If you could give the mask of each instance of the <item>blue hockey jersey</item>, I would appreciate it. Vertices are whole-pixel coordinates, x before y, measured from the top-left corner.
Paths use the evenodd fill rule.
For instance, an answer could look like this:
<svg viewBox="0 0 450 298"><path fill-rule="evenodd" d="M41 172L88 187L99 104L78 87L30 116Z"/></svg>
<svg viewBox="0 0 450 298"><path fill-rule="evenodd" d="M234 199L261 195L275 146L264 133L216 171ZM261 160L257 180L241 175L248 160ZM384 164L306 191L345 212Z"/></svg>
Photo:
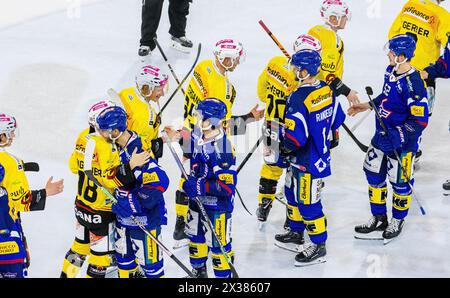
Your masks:
<svg viewBox="0 0 450 298"><path fill-rule="evenodd" d="M141 167L133 170L136 181L135 186L130 190L133 197L139 202L140 212L133 215L147 228L152 229L158 226L167 224L167 212L165 205L163 194L167 189L169 185L169 179L164 170L158 165L156 160L151 158L148 163ZM142 143L141 139L135 132L131 132L132 135L124 148L119 148L119 154L121 159L121 163L125 163L129 162L133 151L137 148L137 153L142 152ZM117 214L118 225L137 230L137 226L131 218L123 218Z"/></svg>
<svg viewBox="0 0 450 298"><path fill-rule="evenodd" d="M389 66L386 71L383 89L382 93L374 99L375 106L377 107L385 125L388 129L403 126L407 134L407 140L401 149L405 151L417 152L422 132L427 127L429 114L428 110L427 93L424 83L420 76L419 72L413 68L409 71L400 75L396 74L394 70L394 66ZM376 133L382 133L383 129L376 118ZM378 148L375 136L372 140L372 145Z"/></svg>
<svg viewBox="0 0 450 298"><path fill-rule="evenodd" d="M225 132L221 129L219 135L210 139L205 139L199 128L195 128L191 135L191 148L190 161L191 171L190 175L205 185L204 192L200 197L203 204L206 209L227 211L232 213L234 206L234 195L237 182L236 159L231 142L227 138Z"/></svg>
<svg viewBox="0 0 450 298"><path fill-rule="evenodd" d="M450 76L450 35L443 55L436 61L436 63L425 68L425 70L428 74L428 78L432 80L438 78L449 78Z"/></svg>
<svg viewBox="0 0 450 298"><path fill-rule="evenodd" d="M289 97L286 104L285 127L282 142L282 146L289 152L291 165L304 172L308 172L318 178L323 178L331 175L330 162L330 141L328 137L331 131L338 129L345 120L345 115L339 102L330 87L324 81L317 81L313 84L306 84L301 86L293 93Z"/></svg>

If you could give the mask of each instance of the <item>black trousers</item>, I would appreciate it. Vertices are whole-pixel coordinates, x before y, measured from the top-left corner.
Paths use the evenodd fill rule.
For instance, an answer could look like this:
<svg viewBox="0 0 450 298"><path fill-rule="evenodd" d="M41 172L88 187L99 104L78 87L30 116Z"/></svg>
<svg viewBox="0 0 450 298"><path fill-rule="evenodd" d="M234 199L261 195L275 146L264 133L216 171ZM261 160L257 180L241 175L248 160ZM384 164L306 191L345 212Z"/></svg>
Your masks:
<svg viewBox="0 0 450 298"><path fill-rule="evenodd" d="M158 28L161 16L163 4L164 0L143 0L142 11L141 38L140 43L142 45L150 46L151 50L155 49L155 44L153 38L157 36L156 32ZM187 17L189 13L189 7L191 0L169 0L169 12L170 28L169 32L172 36L177 37L185 36L185 32Z"/></svg>

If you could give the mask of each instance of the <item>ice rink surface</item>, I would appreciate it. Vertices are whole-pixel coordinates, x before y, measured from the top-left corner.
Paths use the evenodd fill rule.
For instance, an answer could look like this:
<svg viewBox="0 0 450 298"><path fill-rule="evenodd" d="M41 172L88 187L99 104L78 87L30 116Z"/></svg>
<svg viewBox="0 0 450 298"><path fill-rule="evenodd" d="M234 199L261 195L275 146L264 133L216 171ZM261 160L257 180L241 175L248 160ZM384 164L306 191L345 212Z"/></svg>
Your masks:
<svg viewBox="0 0 450 298"><path fill-rule="evenodd" d="M63 259L74 238L74 221L73 206L78 178L70 173L67 163L78 134L87 124L87 110L93 101L106 96L106 90L111 87L117 89L132 86L135 69L139 65L137 51L140 34L140 0L108 0L61 10L0 29L1 52L0 59L0 111L15 115L19 121L20 137L9 151L28 161L38 161L42 172L28 174L32 188L42 188L49 176L66 179L64 194L48 199L46 211L23 214L24 227L31 251L32 263L29 273L31 277L59 277ZM414 199L402 236L385 247L381 242L360 241L353 239L353 227L367 220L370 214L365 177L362 170L364 155L342 129L340 145L332 154L332 176L326 180L324 208L328 221L327 263L305 268L294 268L294 254L274 247L274 235L282 230L285 214L284 205L275 203L264 231L258 231L256 217L248 216L236 198L232 235L236 258L236 268L243 277L450 277L450 198L442 196L441 185L450 175L450 133L448 127L450 108L450 80L437 83L437 100L433 116L423 138L423 155L416 177L416 190L427 211L427 216L420 215ZM203 46L201 59L210 59L213 46L218 39L231 37L242 40L247 52L247 60L230 76L238 92L232 114L245 114L257 102L256 89L257 78L270 58L281 53L258 24L259 18L264 21L289 51L296 37L322 21L319 16L320 1L292 0L194 0L188 20L187 36ZM347 28L340 33L345 43L345 65L344 82L360 92L361 99L365 102L364 86L372 85L376 93L380 91L387 60L383 47L386 42L388 29L405 0L348 0L353 16ZM256 209L261 155L258 151L239 175L238 187L252 213ZM160 160L172 180L166 195L169 223L163 230L163 241L171 246L175 218L174 195L178 182L179 173L169 153ZM187 55L169 48L167 7L165 6L158 34L162 45L179 77L186 73L194 59L194 53ZM163 125L180 123L184 101L180 92L169 106L163 118ZM259 136L259 130L253 125L248 138L235 138L239 163ZM356 135L367 145L373 133L374 114L356 130ZM186 276L169 258L165 258L166 277ZM150 62L164 66L161 56L155 50ZM188 250L184 248L175 252L188 265ZM345 120L349 128L358 121L358 117ZM342 105L347 106L346 98L341 98ZM171 90L177 85L171 78ZM30 0L27 5L38 5Z"/></svg>

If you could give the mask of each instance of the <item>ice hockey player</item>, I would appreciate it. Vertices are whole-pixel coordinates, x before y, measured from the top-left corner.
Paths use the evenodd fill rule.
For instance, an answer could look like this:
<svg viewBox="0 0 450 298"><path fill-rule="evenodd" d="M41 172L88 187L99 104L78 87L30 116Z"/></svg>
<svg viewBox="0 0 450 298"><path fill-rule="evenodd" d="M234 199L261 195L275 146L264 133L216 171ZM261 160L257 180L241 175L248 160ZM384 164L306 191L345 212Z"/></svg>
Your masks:
<svg viewBox="0 0 450 298"><path fill-rule="evenodd" d="M421 70L421 75L423 79L427 79L434 80L438 78L446 78L446 79L450 77L450 35L449 35L446 47L445 46L444 54L433 64L427 67L422 71ZM450 180L447 180L443 185L444 195L450 195Z"/></svg>
<svg viewBox="0 0 450 298"><path fill-rule="evenodd" d="M416 49L414 57L410 61L411 65L419 71L423 70L428 66L436 61L441 53L441 48L445 45L450 34L450 13L444 8L438 5L445 0L408 0L394 21L389 32L389 39L400 34L409 34L414 37L416 44ZM431 116L433 109L435 98L435 80L431 78L425 79L428 95L428 110Z"/></svg>
<svg viewBox="0 0 450 298"><path fill-rule="evenodd" d="M44 210L46 202L46 198L61 193L64 187L64 180L53 182L53 177L49 178L44 189L38 190L30 190L27 178L25 174L25 166L24 161L6 151L6 148L12 145L17 133L17 123L15 118L9 115L0 113L0 278L23 278L27 276L27 270L30 264L30 258L26 242L21 223L20 213L23 212Z"/></svg>
<svg viewBox="0 0 450 298"><path fill-rule="evenodd" d="M150 151L156 159L161 158L163 153L163 140L159 135L159 128L161 123L161 119L153 104L156 104L159 108L159 99L165 95L169 88L168 77L158 66L147 65L142 67L135 77L136 86L122 90L119 94L122 104L127 114L127 128L132 131L136 132L142 140L144 150ZM171 128L165 128L166 130Z"/></svg>
<svg viewBox="0 0 450 298"><path fill-rule="evenodd" d="M258 110L256 105L248 114L239 116L232 116L232 106L236 97L236 92L234 87L228 77L228 73L234 71L238 65L244 62L245 56L243 45L238 41L231 39L224 39L217 42L214 49L214 59L205 60L199 63L194 70L193 75L187 87L185 95L184 117L185 121L184 126L185 135L189 135L189 131L194 127L195 119L193 112L200 101L206 98L216 98L222 101L227 107L227 113L225 117L226 127L230 130L231 134L245 134L245 129L247 124L254 121L258 121L264 117L264 110ZM177 218L173 238L179 241L188 237L184 232L185 221L188 205L188 200L186 195L181 188L183 180L180 183L180 188L176 193L176 210ZM188 140L185 144L189 144Z"/></svg>
<svg viewBox="0 0 450 298"><path fill-rule="evenodd" d="M379 121L376 122L376 130L364 162L364 170L369 186L369 197L372 215L368 222L355 227L355 239L380 239L387 243L399 235L402 231L409 208L412 195L412 190L407 181L406 174L414 184L413 176L415 155L419 146L422 132L428 124L428 109L426 89L418 71L409 62L414 55L416 43L411 35L396 35L389 42L389 51L388 55L390 64L387 68L384 80L383 92L373 100L389 132L385 135ZM388 196L386 178L389 178L393 191L392 220L388 223L386 200ZM354 115L370 108L369 103L361 103L349 108L349 115ZM401 161L401 165L397 161L394 150L399 154Z"/></svg>
<svg viewBox="0 0 450 298"><path fill-rule="evenodd" d="M260 100L266 104L265 121L263 126L264 142L264 162L260 174L258 201L258 208L256 212L258 220L262 223L266 222L276 195L278 181L282 175L287 163L277 165L279 150L279 138L278 133L280 125L284 124L285 107L287 98L291 93L297 89L299 81L289 64L289 60L283 56L275 56L270 60L258 79L257 93ZM303 49L309 49L314 50L320 53L321 49L321 44L317 39L307 34L302 34L295 40L293 48L295 53ZM287 210L287 220L292 220L296 221L301 220L299 219L296 205L288 203Z"/></svg>
<svg viewBox="0 0 450 298"><path fill-rule="evenodd" d="M356 91L351 89L343 83L344 63L344 43L337 31L345 29L347 23L351 18L351 13L349 8L345 1L337 0L325 0L322 5L320 10L321 16L325 24L316 26L310 29L308 33L318 39L322 46L322 60L321 71L318 75L318 79L326 82L333 89L335 96L346 95L350 105L360 102Z"/></svg>
<svg viewBox="0 0 450 298"><path fill-rule="evenodd" d="M289 165L286 175L285 194L289 202L298 202L298 212L302 220L293 225L291 221L291 230L303 236L305 228L309 236L311 243L295 256L295 266L306 266L326 262L326 250L325 243L327 239L326 218L322 210L322 179L331 175L330 160L330 141L328 136L331 131L338 129L345 119L345 114L331 87L324 82L317 79L322 61L319 53L312 50L301 50L292 56L291 63L300 85L297 90L289 96L286 105L285 126L281 146L281 151L287 158Z"/></svg>
<svg viewBox="0 0 450 298"><path fill-rule="evenodd" d="M234 206L234 194L237 181L236 162L232 146L222 125L227 113L227 106L221 101L214 98L207 98L198 103L195 114L198 121L191 135L190 174L188 180L184 181L183 188L189 199L189 207L187 218L186 230L189 237L190 259L194 275L203 278L207 277L206 265L209 249L212 255L212 262L215 276L219 278L232 278L230 267L225 257L221 252L219 244L206 224L206 220L200 211L198 203L194 200L197 196L203 205L222 245L230 258L234 260L234 253L232 249L231 234L231 219Z"/></svg>
<svg viewBox="0 0 450 298"><path fill-rule="evenodd" d="M121 177L121 172L119 154L111 149L112 145L96 134L96 117L106 109L117 105L113 102L108 100L101 100L92 105L88 113L88 121L89 127L80 133L76 142L75 148L70 158L69 163L70 170L78 176L78 191L75 202L76 232L76 237L70 249L66 254L62 269L61 278L75 278L87 258L89 263L86 276L90 278L105 278L108 269L113 267L112 257L114 257L114 223L116 218L111 209L111 203L107 196L99 189L97 185L85 175L85 162L90 164L90 168L95 178L112 192L115 187L122 186L126 179ZM85 154L88 141L93 141L95 145L93 152L88 153L90 157ZM134 163L139 156L135 154L131 167L135 167ZM117 176L114 172L119 171Z"/></svg>
<svg viewBox="0 0 450 298"><path fill-rule="evenodd" d="M132 169L132 176L129 184L116 188L115 195L118 203L113 205L112 209L117 215L115 248L120 277L125 278L138 272L139 266L147 278L159 278L164 276L163 261L162 254L156 242L147 235L131 217L132 215L150 233L156 238L160 238L161 232L161 226L167 224L166 212L163 194L169 185L169 180L165 172L160 168L155 159L151 158L143 166ZM141 139L135 132L127 130L127 116L125 110L120 107L113 107L105 109L97 118L97 128L100 135L104 138L113 142L118 146L121 164L129 163L133 152L139 153L144 152Z"/></svg>

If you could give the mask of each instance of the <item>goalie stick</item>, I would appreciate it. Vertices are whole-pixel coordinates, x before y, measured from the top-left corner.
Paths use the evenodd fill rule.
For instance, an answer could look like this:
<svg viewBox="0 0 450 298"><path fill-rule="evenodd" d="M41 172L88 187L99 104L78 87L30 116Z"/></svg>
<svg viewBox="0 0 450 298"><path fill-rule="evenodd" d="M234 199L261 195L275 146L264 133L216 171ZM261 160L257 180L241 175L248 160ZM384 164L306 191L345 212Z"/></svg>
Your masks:
<svg viewBox="0 0 450 298"><path fill-rule="evenodd" d="M279 48L288 59L292 58L291 57L289 53L287 51L269 29L261 19L258 23L259 23L264 30L272 39ZM347 126L343 122L342 126L344 129L352 139L362 151L366 153L369 147L361 143Z"/></svg>
<svg viewBox="0 0 450 298"><path fill-rule="evenodd" d="M213 236L217 242L224 257L230 267L232 274L233 278L239 278L238 274L234 266L232 261L229 256L222 244L215 230L199 197L195 197L195 201L196 201L198 205L202 215L206 222ZM171 153L174 158L177 165L181 171L184 179L187 181L188 180L188 176L181 161L178 156L170 142L166 142L167 146L168 146ZM167 138L168 138L167 134L165 133Z"/></svg>
<svg viewBox="0 0 450 298"><path fill-rule="evenodd" d="M407 182L411 189L414 197L419 207L422 214L423 215L427 214L426 213L424 207L423 207L411 181L406 169L404 166L398 153L395 149L394 152L395 156L397 160L397 161L401 168L403 176L406 178ZM366 92L369 98L369 101L370 105L375 112L375 114L383 130L383 135L387 137L389 133L387 128L382 120L381 116L371 96L373 95L373 91L371 87L367 85L366 90ZM389 140L392 142L392 139Z"/></svg>
<svg viewBox="0 0 450 298"><path fill-rule="evenodd" d="M93 175L91 166L92 164L92 159L95 147L95 140L90 139L86 145L84 166L84 172L89 179L97 185L100 189L109 199L113 204L117 204L117 199L105 188L101 184ZM132 215L130 217L143 232L149 237L170 257L183 271L187 273L190 278L195 278L192 272L171 252L165 245L149 232L147 230L138 219ZM86 156L90 157L86 160Z"/></svg>

